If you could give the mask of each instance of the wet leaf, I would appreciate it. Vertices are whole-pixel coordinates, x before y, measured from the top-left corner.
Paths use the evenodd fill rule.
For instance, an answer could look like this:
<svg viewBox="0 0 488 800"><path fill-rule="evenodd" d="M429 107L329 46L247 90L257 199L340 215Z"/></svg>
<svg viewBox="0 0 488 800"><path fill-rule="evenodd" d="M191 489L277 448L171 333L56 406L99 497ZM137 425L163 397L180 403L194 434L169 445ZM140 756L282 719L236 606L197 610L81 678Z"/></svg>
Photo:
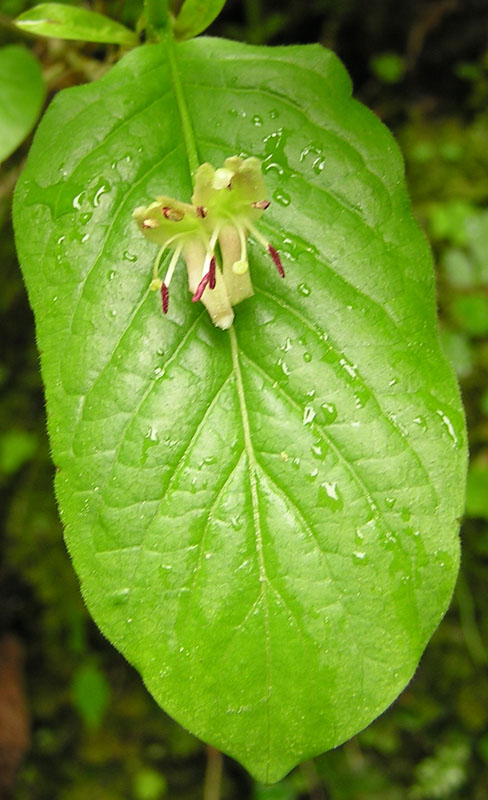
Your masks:
<svg viewBox="0 0 488 800"><path fill-rule="evenodd" d="M145 46L129 54L100 82L63 92L55 99L39 129L15 199L15 225L19 253L36 318L54 460L58 468L56 486L68 545L89 609L103 632L140 672L157 701L185 727L241 761L261 781L275 782L302 759L337 745L365 726L392 702L413 675L423 649L449 603L458 568L457 520L462 510L466 454L464 423L456 381L438 343L431 255L412 218L405 190L402 161L391 136L374 115L351 98L349 78L335 56L319 47L261 48L202 38L176 47ZM168 316L162 317L158 299L149 289L155 248L134 229L131 212L160 194L189 201L195 147L200 161L218 165L235 153L261 158L272 203L258 225L281 252L287 277L282 281L265 253L251 242L249 259L255 294L236 308L236 324L226 333L214 327L203 309L190 302L183 269L176 274Z"/></svg>

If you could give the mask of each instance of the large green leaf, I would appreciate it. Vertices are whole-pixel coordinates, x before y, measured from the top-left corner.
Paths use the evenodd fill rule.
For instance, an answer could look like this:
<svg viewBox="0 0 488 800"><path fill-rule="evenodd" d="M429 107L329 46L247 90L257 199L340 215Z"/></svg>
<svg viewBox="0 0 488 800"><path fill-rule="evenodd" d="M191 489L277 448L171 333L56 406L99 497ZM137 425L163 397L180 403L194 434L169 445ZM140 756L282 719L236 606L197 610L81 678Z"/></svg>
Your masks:
<svg viewBox="0 0 488 800"><path fill-rule="evenodd" d="M141 673L150 691L168 712L197 735L236 757L260 780L276 781L300 760L341 743L388 706L412 677L423 649L448 606L458 567L457 519L462 509L466 457L464 423L455 379L438 345L432 261L424 238L411 217L398 148L378 119L350 97L349 79L335 56L319 47L257 48L207 38L175 46L149 45L128 54L101 82L63 92L52 104L40 126L14 202L18 248L37 324L59 501L69 549L88 605L100 628ZM161 315L158 298L148 290L155 251L131 222L131 211L161 193L189 201L195 146L201 159L220 166L227 155L252 154L261 158L273 203L259 224L282 254L288 277L282 282L265 254L253 244L250 257L255 295L236 308L236 325L227 333L213 327L203 307L191 304L182 267L166 318Z"/></svg>
<svg viewBox="0 0 488 800"><path fill-rule="evenodd" d="M40 66L36 58L24 46L12 45L0 48L0 162L8 157L21 143L30 132L35 124L40 113L44 99L45 89Z"/></svg>

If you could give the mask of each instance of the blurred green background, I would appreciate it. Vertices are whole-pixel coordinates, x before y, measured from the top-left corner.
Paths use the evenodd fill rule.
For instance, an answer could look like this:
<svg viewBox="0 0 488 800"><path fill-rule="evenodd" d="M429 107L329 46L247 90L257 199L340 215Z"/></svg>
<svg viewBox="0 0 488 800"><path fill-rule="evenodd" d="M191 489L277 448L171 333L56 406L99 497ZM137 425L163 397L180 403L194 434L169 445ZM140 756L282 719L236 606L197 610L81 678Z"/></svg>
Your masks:
<svg viewBox="0 0 488 800"><path fill-rule="evenodd" d="M432 244L436 263L441 333L444 347L459 376L467 413L471 447L467 508L462 530L463 564L452 606L429 646L412 683L395 704L368 729L338 749L297 768L287 779L272 787L256 786L238 765L225 758L222 800L418 800L434 798L488 800L488 75L488 5L486 0L369 0L229 0L210 33L255 43L283 44L319 41L338 52L352 75L357 96L376 111L395 133L405 155L408 182L416 215ZM0 421L0 674L5 686L18 687L20 665L8 653L6 634L14 634L25 656L25 680L31 728L30 743L11 795L14 800L189 800L201 798L206 762L206 748L170 719L152 701L135 672L100 635L84 609L64 546L52 489L53 474L45 428L42 392L32 319L15 256L10 219L11 193L28 150L28 140L3 166L0 174L1 280ZM61 88L98 76L115 56L115 48L22 37L10 28L7 20L32 5L21 0L0 0L0 44L25 41L40 59L48 88L48 100ZM89 5L133 27L142 9L140 0L95 0ZM9 796L7 788L0 775L0 798Z"/></svg>

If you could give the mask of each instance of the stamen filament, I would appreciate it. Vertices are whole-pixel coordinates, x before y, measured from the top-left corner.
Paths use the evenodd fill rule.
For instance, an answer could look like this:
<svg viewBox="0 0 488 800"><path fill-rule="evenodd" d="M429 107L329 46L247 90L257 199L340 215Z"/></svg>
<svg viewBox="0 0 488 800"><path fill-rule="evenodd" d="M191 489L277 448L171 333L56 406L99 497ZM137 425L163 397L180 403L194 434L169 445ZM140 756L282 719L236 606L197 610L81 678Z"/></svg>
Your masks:
<svg viewBox="0 0 488 800"><path fill-rule="evenodd" d="M246 225L248 229L255 239L266 249L268 249L269 242L265 239L263 235L257 230L253 224L246 220Z"/></svg>
<svg viewBox="0 0 488 800"><path fill-rule="evenodd" d="M247 244L244 230L240 225L236 225L240 241L241 251L240 260L245 262L247 259Z"/></svg>
<svg viewBox="0 0 488 800"><path fill-rule="evenodd" d="M163 254L165 250L167 245L165 243L159 250L153 265L153 281L156 281L158 278L159 269Z"/></svg>
<svg viewBox="0 0 488 800"><path fill-rule="evenodd" d="M172 279L175 269L183 247L183 242L177 246L174 252L172 257L164 280L164 284L169 288L170 283Z"/></svg>
<svg viewBox="0 0 488 800"><path fill-rule="evenodd" d="M210 266L211 261L214 256L214 252L220 229L218 225L214 230L210 239L208 247L204 261L202 271L202 280L207 273L208 273Z"/></svg>
<svg viewBox="0 0 488 800"><path fill-rule="evenodd" d="M171 245L176 240L186 235L181 233L170 238L160 249L156 257L153 268L153 280L157 279L162 258L163 254L167 247Z"/></svg>

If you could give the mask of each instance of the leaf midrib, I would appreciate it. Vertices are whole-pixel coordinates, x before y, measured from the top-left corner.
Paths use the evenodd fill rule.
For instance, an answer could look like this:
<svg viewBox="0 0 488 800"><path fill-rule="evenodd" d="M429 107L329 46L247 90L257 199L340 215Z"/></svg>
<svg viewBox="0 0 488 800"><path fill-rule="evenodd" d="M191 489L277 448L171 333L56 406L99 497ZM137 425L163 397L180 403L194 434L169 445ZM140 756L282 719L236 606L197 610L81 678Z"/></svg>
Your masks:
<svg viewBox="0 0 488 800"><path fill-rule="evenodd" d="M266 718L266 770L268 774L270 760L270 716L269 701L271 693L271 662L269 616L269 611L266 587L268 582L264 560L263 543L256 474L256 465L241 371L239 361L237 340L234 325L228 331L231 349L232 362L236 388L239 404L248 468L254 528L259 570L260 592L263 602L265 637L266 667L266 696L265 700ZM193 176L200 163L195 137L177 65L176 48L172 39L168 43L168 55L170 63L172 79L183 131L190 175Z"/></svg>

